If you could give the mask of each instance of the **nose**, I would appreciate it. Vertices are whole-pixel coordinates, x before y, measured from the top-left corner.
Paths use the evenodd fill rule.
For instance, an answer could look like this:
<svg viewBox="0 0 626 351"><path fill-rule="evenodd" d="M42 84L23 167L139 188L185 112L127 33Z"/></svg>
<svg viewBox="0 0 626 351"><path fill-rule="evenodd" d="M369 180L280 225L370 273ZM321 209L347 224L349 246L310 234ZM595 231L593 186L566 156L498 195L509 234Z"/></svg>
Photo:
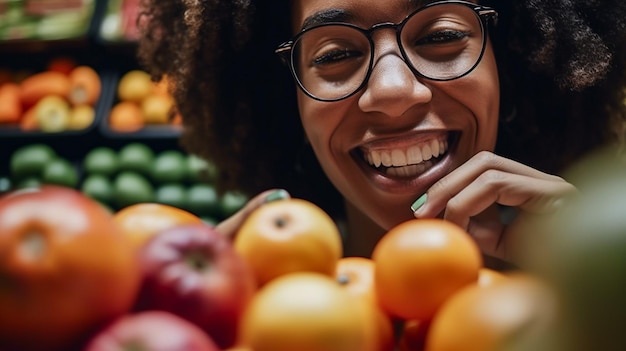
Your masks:
<svg viewBox="0 0 626 351"><path fill-rule="evenodd" d="M398 53L389 51L375 58L373 65L372 71L363 93L360 97L358 103L363 112L380 112L392 117L399 117L412 107L418 104L423 104L429 102L432 97L432 92L430 88L420 82L409 66Z"/></svg>

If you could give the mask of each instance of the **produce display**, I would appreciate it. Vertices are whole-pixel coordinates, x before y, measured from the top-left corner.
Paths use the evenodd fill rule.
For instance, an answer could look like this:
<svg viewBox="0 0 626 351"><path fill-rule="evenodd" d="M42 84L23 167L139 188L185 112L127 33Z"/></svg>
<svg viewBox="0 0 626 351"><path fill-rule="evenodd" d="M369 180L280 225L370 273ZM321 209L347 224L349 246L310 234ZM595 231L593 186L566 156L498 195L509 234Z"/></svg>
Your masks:
<svg viewBox="0 0 626 351"><path fill-rule="evenodd" d="M50 60L44 70L35 72L22 76L7 69L1 71L5 73L0 75L0 130L7 129L23 132L37 132L52 133L84 130L94 125L96 117L96 106L100 99L103 87L101 76L95 69L90 66L77 63L70 58L59 57Z"/></svg>
<svg viewBox="0 0 626 351"><path fill-rule="evenodd" d="M95 0L10 0L0 1L0 40L52 40L82 37L86 35L95 12Z"/></svg>
<svg viewBox="0 0 626 351"><path fill-rule="evenodd" d="M43 184L61 185L76 189L96 200L111 211L118 211L134 204L151 202L166 205L190 212L208 222L213 223L227 217L242 207L247 200L246 196L234 191L218 194L213 183L217 170L212 164L194 155L187 154L177 149L166 149L156 152L146 144L141 142L129 142L119 147L97 146L86 151L82 159L72 160L65 157L48 145L41 143L28 144L17 149L10 156L9 174L4 175L5 191Z"/></svg>
<svg viewBox="0 0 626 351"><path fill-rule="evenodd" d="M496 272L484 266L478 247L465 230L441 219L411 219L389 230L376 245L371 258L344 256L339 227L322 209L304 199L284 198L266 202L249 213L232 241L192 213L164 204L138 203L112 213L105 210L96 200L75 189L53 184L0 196L0 347L3 351L107 351L120 350L173 351L187 350L206 351L466 351L581 350L573 340L603 342L603 350L618 350L614 332L621 326L619 316L606 320L587 304L593 287L603 286L602 295L612 299L599 303L602 312L621 311L619 283L602 273L621 272L623 266L612 266L598 256L596 248L610 248L612 263L623 262L624 241L611 230L599 234L603 240L592 245L592 251L581 250L597 235L580 235L579 227L560 227L575 235L565 237L570 244L547 258L548 275L539 270ZM573 265L582 270L584 282L569 268ZM547 240L543 249L555 249L555 243ZM583 333L577 327L588 326Z"/></svg>

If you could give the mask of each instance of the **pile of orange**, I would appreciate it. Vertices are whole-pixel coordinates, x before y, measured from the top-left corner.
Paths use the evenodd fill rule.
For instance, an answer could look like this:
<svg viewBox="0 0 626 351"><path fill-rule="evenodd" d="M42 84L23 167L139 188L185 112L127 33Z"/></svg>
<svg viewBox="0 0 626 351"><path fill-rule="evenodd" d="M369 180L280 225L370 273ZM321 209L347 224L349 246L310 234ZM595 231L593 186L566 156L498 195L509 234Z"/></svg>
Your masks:
<svg viewBox="0 0 626 351"><path fill-rule="evenodd" d="M159 82L153 82L151 76L145 71L136 69L124 73L118 82L117 86L116 95L117 99L109 113L108 124L112 131L119 132L135 132L140 130L146 126L163 125L176 125L180 124L180 116L174 112L174 101L169 92L167 76L162 78Z"/></svg>
<svg viewBox="0 0 626 351"><path fill-rule="evenodd" d="M544 326L538 321L548 321L550 317L550 295L542 282L528 274L503 274L485 267L478 246L467 232L452 223L437 219L410 220L389 230L376 245L371 258L343 256L339 231L330 218L314 204L299 199L289 199L263 205L248 217L234 239L235 248L252 266L261 286L243 318L237 350L262 351L305 350L414 351L488 351L504 350L519 337L529 332L528 323Z"/></svg>

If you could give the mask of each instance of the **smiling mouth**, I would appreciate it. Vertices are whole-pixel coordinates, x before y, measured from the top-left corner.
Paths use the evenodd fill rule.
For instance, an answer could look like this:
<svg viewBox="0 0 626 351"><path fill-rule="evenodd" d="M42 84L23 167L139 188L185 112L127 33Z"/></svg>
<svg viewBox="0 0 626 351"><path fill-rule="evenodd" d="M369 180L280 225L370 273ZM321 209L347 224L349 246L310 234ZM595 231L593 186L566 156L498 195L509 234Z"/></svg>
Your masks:
<svg viewBox="0 0 626 351"><path fill-rule="evenodd" d="M389 177L406 178L416 177L424 173L435 165L448 152L450 141L447 134L443 134L434 138L415 144L404 147L384 148L360 148L361 154L366 163L379 172Z"/></svg>

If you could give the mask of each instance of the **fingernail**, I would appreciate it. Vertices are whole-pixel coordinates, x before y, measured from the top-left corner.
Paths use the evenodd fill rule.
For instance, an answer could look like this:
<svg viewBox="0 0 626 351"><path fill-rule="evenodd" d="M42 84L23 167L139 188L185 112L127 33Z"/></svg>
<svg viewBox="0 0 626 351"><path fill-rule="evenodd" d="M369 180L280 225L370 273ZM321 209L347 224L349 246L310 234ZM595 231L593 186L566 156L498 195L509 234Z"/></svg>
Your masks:
<svg viewBox="0 0 626 351"><path fill-rule="evenodd" d="M427 193L425 193L419 197L411 206L411 209L413 213L417 211L419 208L423 206L427 199Z"/></svg>
<svg viewBox="0 0 626 351"><path fill-rule="evenodd" d="M279 189L272 192L265 198L264 203L267 203L283 199L289 198L289 193L285 190L283 189Z"/></svg>

